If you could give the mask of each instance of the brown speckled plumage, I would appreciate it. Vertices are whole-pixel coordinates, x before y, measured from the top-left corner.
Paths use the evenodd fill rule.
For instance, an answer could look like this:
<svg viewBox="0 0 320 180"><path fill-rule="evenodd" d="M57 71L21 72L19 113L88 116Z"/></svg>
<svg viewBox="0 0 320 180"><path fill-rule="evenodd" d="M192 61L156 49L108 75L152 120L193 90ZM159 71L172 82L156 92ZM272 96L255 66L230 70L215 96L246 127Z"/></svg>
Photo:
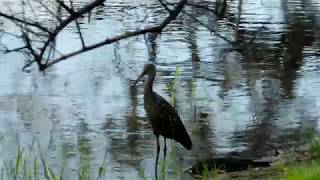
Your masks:
<svg viewBox="0 0 320 180"><path fill-rule="evenodd" d="M155 168L156 176L157 178L157 166L159 153L160 149L159 138L160 135L164 137L164 158L166 155L166 138L173 139L178 142L182 144L186 149L190 150L192 147L192 143L190 137L185 128L177 112L172 105L167 102L166 100L152 90L154 80L156 75L156 68L154 62L150 62L145 65L143 71L136 81L135 84L139 81L139 79L145 75L149 75L144 85L144 106L148 119L152 126L153 132L157 139L157 151L156 164Z"/></svg>
<svg viewBox="0 0 320 180"><path fill-rule="evenodd" d="M175 110L171 104L170 104L163 98L155 92L149 93L144 93L144 107L147 114L148 119L152 126L154 134L158 137L160 135L166 138L173 139L182 144L186 149L190 150L192 146L192 142L176 110Z"/></svg>

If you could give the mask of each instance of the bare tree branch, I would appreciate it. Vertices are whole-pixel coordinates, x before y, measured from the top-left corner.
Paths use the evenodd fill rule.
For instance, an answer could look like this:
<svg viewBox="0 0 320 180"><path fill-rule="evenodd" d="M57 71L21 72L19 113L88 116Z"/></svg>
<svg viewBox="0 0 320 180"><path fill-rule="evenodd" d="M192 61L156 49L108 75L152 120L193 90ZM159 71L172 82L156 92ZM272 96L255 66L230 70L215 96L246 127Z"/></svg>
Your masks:
<svg viewBox="0 0 320 180"><path fill-rule="evenodd" d="M12 36L16 38L21 38L21 35L16 34L11 32L6 32L8 31L2 30L0 28L0 31L1 33L6 34Z"/></svg>
<svg viewBox="0 0 320 180"><path fill-rule="evenodd" d="M77 19L75 21L79 37L81 41L82 47L83 48L85 48L85 42L82 34L80 25ZM71 8L74 13L74 9L72 0L68 0L70 1Z"/></svg>
<svg viewBox="0 0 320 180"><path fill-rule="evenodd" d="M103 41L86 47L73 52L65 55L53 60L47 64L48 67L66 59L82 53L96 48L100 47L104 45L113 43L121 40L124 39L135 36L140 35L151 32L161 33L164 28L173 20L177 17L182 10L187 0L181 0L177 5L175 10L168 17L164 19L160 25L143 29L142 30L130 31L124 33L120 35L116 36L112 38L108 38Z"/></svg>
<svg viewBox="0 0 320 180"><path fill-rule="evenodd" d="M24 49L27 49L27 46L23 46L21 47L20 47L12 49L6 49L5 48L4 53L17 52L18 52Z"/></svg>
<svg viewBox="0 0 320 180"><path fill-rule="evenodd" d="M103 3L106 0L96 0L85 6L76 12L75 12L65 20L57 27L55 29L49 37L43 46L40 53L40 57L42 57L46 50L48 46L56 37L61 30L62 30L69 24L74 20L78 18L82 15L87 13L93 9L97 6ZM64 4L63 2L62 4Z"/></svg>
<svg viewBox="0 0 320 180"><path fill-rule="evenodd" d="M179 0L178 2L171 5L174 8L170 9L167 5L169 4L164 0L158 0L161 4L170 14L157 25L132 31L128 31L116 36L104 40L88 46L86 45L82 34L80 25L77 19L90 12L96 7L103 4L106 0L94 0L88 4L76 10L75 9L71 1L71 6L66 5L62 0L56 0L60 7L66 10L69 14L65 19L60 18L58 14L61 9L56 14L42 3L40 0L36 0L45 10L56 18L59 23L54 29L50 30L39 23L26 18L25 13L23 8L23 19L19 18L15 15L11 15L0 12L0 16L4 17L15 23L17 27L20 27L22 34L22 38L25 45L8 51L9 52L24 50L28 50L29 54L33 58L22 68L25 69L36 62L41 71L59 62L80 54L102 46L104 45L113 43L127 38L152 32L157 33L161 33L166 26L173 20L176 19L188 1L186 0ZM55 48L55 39L60 32L72 22L76 22L76 27L81 41L82 47L77 50L64 55L58 52ZM54 59L53 58L56 51L61 55ZM34 47L33 43L36 43L38 47ZM40 41L35 40L40 38ZM45 53L47 57L44 58Z"/></svg>
<svg viewBox="0 0 320 180"><path fill-rule="evenodd" d="M160 3L168 12L170 15L172 12L172 10L167 6L169 3L165 1L164 3L164 0L158 0Z"/></svg>
<svg viewBox="0 0 320 180"><path fill-rule="evenodd" d="M59 0L57 0L58 4L62 6L60 7L62 7L71 15L73 15L74 12L72 8L68 7L63 1Z"/></svg>
<svg viewBox="0 0 320 180"><path fill-rule="evenodd" d="M0 16L8 19L14 21L34 27L39 29L49 34L51 34L51 33L48 29L37 22L27 21L24 20L16 17L12 15L10 15L0 12Z"/></svg>
<svg viewBox="0 0 320 180"><path fill-rule="evenodd" d="M36 0L42 7L46 9L47 13L48 12L54 17L61 23L63 20L55 13L45 5L42 1L43 0Z"/></svg>
<svg viewBox="0 0 320 180"><path fill-rule="evenodd" d="M35 0L49 15L53 15L57 21L53 27L42 25L39 20L27 18L25 13L29 10L28 8L24 9L24 3L22 6L22 13L17 14L16 12L9 14L0 12L0 16L8 19L21 29L22 35L5 32L15 37L23 40L24 44L23 46L12 49L5 49L5 52L27 52L31 59L24 65L23 70L35 63L36 63L41 71L57 63L77 55L87 52L96 48L128 38L149 33L161 33L167 26L170 23L177 18L180 14L185 15L210 31L220 38L232 45L233 50L239 48L240 48L237 36L232 40L221 34L214 28L193 15L183 8L187 6L203 9L213 13L216 17L220 17L221 13L217 10L211 9L209 5L198 4L189 2L186 0L179 0L175 3L170 3L165 0L158 0L160 5L169 13L162 11L160 12L165 12L166 17L157 23L142 29L138 26L136 30L127 31L115 36L107 38L90 45L86 44L78 19L87 15L89 20L92 11L97 7L103 4L106 0L91 0L91 2L79 8L75 8L72 0L69 0L71 5L67 5L64 0L55 0L56 4L58 7L57 12L55 12L40 0ZM81 46L80 48L64 54L60 53L56 48L56 38L63 30L73 22L75 22L77 33L81 42ZM242 0L238 7L239 15L237 25L237 32L240 23L241 9ZM31 10L33 8L29 0L21 0L23 3L28 2ZM62 11L66 11L65 16L62 16ZM225 6L226 8L226 0L222 0ZM57 56L54 54L60 54ZM33 12L34 15L37 14Z"/></svg>

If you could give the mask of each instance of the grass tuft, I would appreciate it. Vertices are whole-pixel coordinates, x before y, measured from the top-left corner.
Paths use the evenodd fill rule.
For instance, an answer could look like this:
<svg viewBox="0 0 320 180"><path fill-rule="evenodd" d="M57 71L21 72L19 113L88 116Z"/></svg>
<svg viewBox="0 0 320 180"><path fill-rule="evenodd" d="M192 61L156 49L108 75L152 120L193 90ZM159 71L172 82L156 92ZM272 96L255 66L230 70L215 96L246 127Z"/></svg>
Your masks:
<svg viewBox="0 0 320 180"><path fill-rule="evenodd" d="M317 138L313 138L310 143L309 152L312 158L320 158L320 140L317 136Z"/></svg>
<svg viewBox="0 0 320 180"><path fill-rule="evenodd" d="M35 140L33 140L31 145L27 147L22 148L19 143L17 138L18 145L17 143L17 151L14 158L6 160L2 162L2 167L0 170L0 180L45 180L64 180L64 174L66 162L66 158L63 158L63 162L62 167L58 168L54 168L49 166L47 159L46 153L42 152L40 144L38 145L38 149L34 148ZM85 164L84 166L81 166L78 172L78 180L91 180L90 172L92 172L89 165ZM98 169L98 180L104 179L105 171L104 166L106 162L107 150L106 151L101 165Z"/></svg>
<svg viewBox="0 0 320 180"><path fill-rule="evenodd" d="M298 165L292 166L287 168L286 174L284 179L287 180L318 180L320 177L320 163L315 161L307 163L305 163Z"/></svg>
<svg viewBox="0 0 320 180"><path fill-rule="evenodd" d="M167 85L167 86L169 93L169 94L171 98L171 103L174 107L176 103L176 91L175 87L180 75L179 67L177 64L174 76L174 79L170 80L170 81Z"/></svg>

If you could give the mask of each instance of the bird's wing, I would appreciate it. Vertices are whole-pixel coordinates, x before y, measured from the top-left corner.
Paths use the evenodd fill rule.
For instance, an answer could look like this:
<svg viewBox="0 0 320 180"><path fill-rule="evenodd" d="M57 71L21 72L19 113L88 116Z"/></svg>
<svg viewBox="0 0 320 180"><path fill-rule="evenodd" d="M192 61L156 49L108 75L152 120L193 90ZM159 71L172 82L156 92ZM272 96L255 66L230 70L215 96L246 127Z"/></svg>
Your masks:
<svg viewBox="0 0 320 180"><path fill-rule="evenodd" d="M171 138L174 139L179 142L185 147L190 150L192 146L192 143L188 133L187 133L186 129L181 120L177 112L174 107L170 104L163 98L160 95L156 94L155 97L157 108L156 108L159 112L159 118L156 126L159 128L159 134L167 138Z"/></svg>
<svg viewBox="0 0 320 180"><path fill-rule="evenodd" d="M181 121L179 116L178 113L173 106L162 97L156 93L155 94L155 100L157 101L156 104L158 105L158 109L162 114L164 119L165 117L166 119L167 120L162 119L165 121L171 120L173 124L176 121Z"/></svg>

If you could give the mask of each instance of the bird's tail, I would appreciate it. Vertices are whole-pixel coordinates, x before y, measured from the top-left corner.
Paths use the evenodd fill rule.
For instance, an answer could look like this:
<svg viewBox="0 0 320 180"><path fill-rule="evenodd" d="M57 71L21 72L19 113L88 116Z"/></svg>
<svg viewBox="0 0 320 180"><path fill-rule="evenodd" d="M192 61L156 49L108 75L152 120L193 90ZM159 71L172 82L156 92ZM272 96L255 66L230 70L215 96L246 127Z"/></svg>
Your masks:
<svg viewBox="0 0 320 180"><path fill-rule="evenodd" d="M186 149L190 150L192 147L192 142L190 137L185 128L183 128L184 130L177 133L175 135L174 139L183 145Z"/></svg>

